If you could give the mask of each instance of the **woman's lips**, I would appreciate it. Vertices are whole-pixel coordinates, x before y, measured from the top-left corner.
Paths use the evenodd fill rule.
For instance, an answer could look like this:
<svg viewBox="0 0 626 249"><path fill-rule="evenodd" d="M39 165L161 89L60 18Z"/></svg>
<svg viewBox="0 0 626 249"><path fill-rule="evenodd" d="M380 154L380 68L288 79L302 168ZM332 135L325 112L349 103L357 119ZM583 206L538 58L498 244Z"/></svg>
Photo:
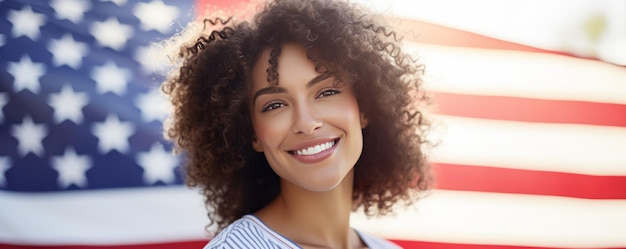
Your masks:
<svg viewBox="0 0 626 249"><path fill-rule="evenodd" d="M301 149L288 151L289 154L299 161L306 163L315 163L323 160L329 157L334 151L340 139L329 140L331 141L321 142Z"/></svg>

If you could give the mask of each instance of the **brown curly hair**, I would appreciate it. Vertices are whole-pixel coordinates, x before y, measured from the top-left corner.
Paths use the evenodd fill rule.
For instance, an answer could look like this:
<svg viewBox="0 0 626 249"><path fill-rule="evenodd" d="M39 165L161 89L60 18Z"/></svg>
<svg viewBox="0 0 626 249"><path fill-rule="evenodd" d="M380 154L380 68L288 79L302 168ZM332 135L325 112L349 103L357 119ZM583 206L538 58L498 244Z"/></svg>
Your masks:
<svg viewBox="0 0 626 249"><path fill-rule="evenodd" d="M179 66L163 85L164 92L170 96L174 109L166 134L175 142L178 151L186 152L187 185L200 187L205 196L211 224L216 223L219 230L246 214L253 213L266 205L278 195L280 190L280 179L271 169L263 154L254 151L252 147L253 131L249 113L251 80L251 69L264 49L271 49L267 79L277 78L276 60L284 43L295 43L304 47L311 59L328 70L337 73L353 86L360 109L368 119L368 125L363 131L363 152L355 167L353 197L354 209L362 208L367 215L383 215L392 211L392 206L399 201L409 204L416 200L416 193L429 187L431 180L429 167L423 149L429 142L424 138L431 124L424 116L424 108L430 101L423 89L421 79L424 67L401 50L401 40L384 25L381 18L352 3L326 0L277 0L266 4L251 22L237 22L232 19L204 19L204 31L192 43L181 47L178 54Z"/></svg>

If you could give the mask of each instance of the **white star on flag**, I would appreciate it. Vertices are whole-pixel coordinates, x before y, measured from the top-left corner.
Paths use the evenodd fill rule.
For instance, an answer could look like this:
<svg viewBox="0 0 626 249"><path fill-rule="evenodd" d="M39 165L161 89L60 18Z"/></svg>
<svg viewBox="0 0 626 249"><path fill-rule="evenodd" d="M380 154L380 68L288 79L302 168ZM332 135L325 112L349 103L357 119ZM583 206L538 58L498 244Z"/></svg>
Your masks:
<svg viewBox="0 0 626 249"><path fill-rule="evenodd" d="M45 67L43 63L33 63L33 62L28 55L23 55L18 63L12 62L8 63L7 71L14 77L14 91L17 92L26 89L36 94L40 91L39 79L45 74Z"/></svg>
<svg viewBox="0 0 626 249"><path fill-rule="evenodd" d="M171 105L168 105L168 102L164 95L163 96L157 88L145 94L138 95L135 100L135 104L140 108L142 117L143 120L148 123L154 121L162 121L166 118L169 109Z"/></svg>
<svg viewBox="0 0 626 249"><path fill-rule="evenodd" d="M61 20L66 19L74 23L74 24L78 24L84 17L84 13L88 11L91 7L89 1L85 0L53 0L50 5L54 9L56 13L55 17Z"/></svg>
<svg viewBox="0 0 626 249"><path fill-rule="evenodd" d="M5 44L5 36L2 34L0 34L0 46L4 46Z"/></svg>
<svg viewBox="0 0 626 249"><path fill-rule="evenodd" d="M141 22L141 28L144 30L156 30L162 33L168 32L170 28L172 23L178 18L179 12L178 8L164 4L161 0L156 0L149 3L139 3L135 6L134 13Z"/></svg>
<svg viewBox="0 0 626 249"><path fill-rule="evenodd" d="M20 11L10 10L8 14L7 13L7 18L11 23L13 25L12 32L13 37L17 38L23 35L29 38L34 41L38 39L40 34L40 27L44 24L45 20L45 15L33 12L30 6L24 6Z"/></svg>
<svg viewBox="0 0 626 249"><path fill-rule="evenodd" d="M52 157L52 167L57 170L59 174L58 179L58 183L61 188L67 188L73 184L79 187L86 187L87 183L86 172L92 165L91 159L85 155L77 155L74 149L70 147L68 147L63 155L64 156L58 156Z"/></svg>
<svg viewBox="0 0 626 249"><path fill-rule="evenodd" d="M29 115L23 118L23 122L19 125L14 125L11 133L18 141L18 151L21 156L24 156L31 152L39 157L43 157L44 149L42 143L43 138L47 135L47 130L45 125L41 124L35 124Z"/></svg>
<svg viewBox="0 0 626 249"><path fill-rule="evenodd" d="M122 24L114 17L109 17L106 21L102 22L96 22L91 26L90 31L95 38L101 46L109 47L119 52L126 44L126 43L134 33L132 27L128 25Z"/></svg>
<svg viewBox="0 0 626 249"><path fill-rule="evenodd" d="M70 85L64 85L59 93L55 94L51 94L49 98L48 103L54 110L54 116L55 122L59 123L65 120L69 120L77 124L82 123L83 119L82 109L89 103L88 94L84 93L75 92Z"/></svg>
<svg viewBox="0 0 626 249"><path fill-rule="evenodd" d="M164 183L173 183L176 179L174 171L178 164L178 158L174 156L171 152L165 151L161 145L153 145L149 152L139 153L136 159L138 163L144 170L144 181L148 184L153 184L161 181Z"/></svg>
<svg viewBox="0 0 626 249"><path fill-rule="evenodd" d="M98 139L98 146L101 153L105 154L112 150L116 150L121 153L127 153L129 150L129 144L128 140L131 135L135 132L135 128L131 122L121 122L117 116L113 115L108 115L104 122L94 124L92 128L92 132Z"/></svg>
<svg viewBox="0 0 626 249"><path fill-rule="evenodd" d="M120 96L126 92L127 86L127 82L132 78L132 73L129 69L118 67L114 62L108 61L102 66L98 66L93 69L91 73L91 78L95 80L97 84L96 88L98 93L102 94L110 91Z"/></svg>
<svg viewBox="0 0 626 249"><path fill-rule="evenodd" d="M145 74L149 75L153 73L164 73L168 67L168 61L167 56L160 54L161 49L154 45L149 45L151 46L139 47L135 50L134 57L141 65L142 70Z"/></svg>
<svg viewBox="0 0 626 249"><path fill-rule="evenodd" d="M5 185L6 183L5 172L11 167L9 158L7 157L0 157L0 186L7 186Z"/></svg>
<svg viewBox="0 0 626 249"><path fill-rule="evenodd" d="M57 40L51 40L48 47L53 56L53 65L58 66L67 65L76 70L80 67L82 63L82 59L88 51L88 47L86 44L78 42L69 34L65 34L64 36Z"/></svg>

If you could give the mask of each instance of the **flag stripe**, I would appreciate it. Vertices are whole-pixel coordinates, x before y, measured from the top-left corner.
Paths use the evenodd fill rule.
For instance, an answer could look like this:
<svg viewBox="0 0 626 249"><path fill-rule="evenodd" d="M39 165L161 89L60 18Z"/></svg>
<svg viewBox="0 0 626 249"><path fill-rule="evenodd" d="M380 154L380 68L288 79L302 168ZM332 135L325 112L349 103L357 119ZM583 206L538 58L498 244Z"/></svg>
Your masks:
<svg viewBox="0 0 626 249"><path fill-rule="evenodd" d="M448 190L461 190L506 193L549 195L580 198L601 199L626 199L626 176L596 176L555 172L509 169L504 168L448 164L434 164L436 175L436 188Z"/></svg>
<svg viewBox="0 0 626 249"><path fill-rule="evenodd" d="M452 47L479 48L499 50L510 50L528 52L547 53L567 55L567 53L542 49L517 43L507 41L490 37L467 31L452 28L425 21L406 18L395 17L390 17L390 23L395 24L399 34L403 37L405 41L414 42L424 44L432 44L440 46Z"/></svg>
<svg viewBox="0 0 626 249"><path fill-rule="evenodd" d="M488 166L529 170L549 171L591 175L609 175L626 176L626 159L624 155L626 146L626 128L622 127L597 126L570 124L553 124L490 120L439 115L434 118L442 123L441 144L432 152L432 161L441 163Z"/></svg>
<svg viewBox="0 0 626 249"><path fill-rule="evenodd" d="M204 206L201 196L194 191L182 186L164 186L160 187L108 190L76 191L40 194L26 193L0 192L3 210L9 210L0 212L0 219L6 225L0 226L0 241L17 244L48 245L65 245L69 244L98 245L150 243L201 239L206 237L204 228L208 223Z"/></svg>
<svg viewBox="0 0 626 249"><path fill-rule="evenodd" d="M412 43L406 43L407 52L414 53L426 66L425 86L431 91L472 95L503 96L538 99L563 100L620 104L626 104L626 86L623 82L626 75L624 68L598 61L582 59L559 55L500 50L462 48Z"/></svg>
<svg viewBox="0 0 626 249"><path fill-rule="evenodd" d="M476 118L531 122L558 123L572 123L607 126L621 126L626 127L626 105L606 103L575 101L553 100L521 98L516 97L472 95L438 92L433 94L434 100L438 108L436 112L447 115Z"/></svg>
<svg viewBox="0 0 626 249"><path fill-rule="evenodd" d="M392 240L403 248L435 249L448 249L452 248L457 249L546 249L551 248L549 249L566 248L564 247L540 247L522 246L500 245L471 244L448 243L434 242L412 241ZM613 247L611 248L607 247L603 247L603 249L624 249L624 247Z"/></svg>
<svg viewBox="0 0 626 249"><path fill-rule="evenodd" d="M543 247L613 247L626 246L621 231L626 231L626 200L593 200L548 196L488 193L465 191L436 190L408 210L398 210L397 215L368 220L358 211L352 218L354 228L391 239L402 240L469 244L534 246ZM196 191L181 187L159 187L117 191L93 191L89 194L19 194L0 192L5 210L16 210L17 206L30 215L26 218L14 212L2 212L0 218L6 224L13 224L12 227L0 226L0 241L6 244L21 244L47 246L80 245L107 246L164 243L175 241L194 241L209 240L203 229L207 222L201 196ZM69 207L77 209L68 213L60 211ZM143 212L123 212L129 208ZM172 214L169 218L162 215L166 213Z"/></svg>
<svg viewBox="0 0 626 249"><path fill-rule="evenodd" d="M502 245L548 247L588 248L625 247L626 243L623 234L626 229L626 200L595 200L547 196L440 190L436 190L412 207L398 210L395 216L387 216L369 220L361 213L355 214L352 220L355 227L388 238L398 240L451 243L489 245Z"/></svg>

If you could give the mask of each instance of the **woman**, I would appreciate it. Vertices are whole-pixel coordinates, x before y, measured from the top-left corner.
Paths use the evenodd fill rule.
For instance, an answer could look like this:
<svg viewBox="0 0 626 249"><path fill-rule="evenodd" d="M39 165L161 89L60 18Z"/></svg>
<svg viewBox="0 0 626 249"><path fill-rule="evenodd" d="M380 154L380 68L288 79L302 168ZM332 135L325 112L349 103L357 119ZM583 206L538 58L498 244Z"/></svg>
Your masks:
<svg viewBox="0 0 626 249"><path fill-rule="evenodd" d="M181 151L185 152L188 185L200 187L205 196L211 222L217 224L219 234L204 248L397 248L392 243L352 229L349 225L350 212L358 209L370 216L388 214L396 203L411 204L419 191L427 189L430 179L429 168L421 148L428 143L424 137L429 125L421 110L428 102L421 85L422 66L403 53L395 34L380 24L378 18L352 3L326 0L276 0L265 5L251 23L219 19L205 21L205 30L193 44L181 48L179 55L180 67L165 83L163 88L172 100L174 111L167 133Z"/></svg>

